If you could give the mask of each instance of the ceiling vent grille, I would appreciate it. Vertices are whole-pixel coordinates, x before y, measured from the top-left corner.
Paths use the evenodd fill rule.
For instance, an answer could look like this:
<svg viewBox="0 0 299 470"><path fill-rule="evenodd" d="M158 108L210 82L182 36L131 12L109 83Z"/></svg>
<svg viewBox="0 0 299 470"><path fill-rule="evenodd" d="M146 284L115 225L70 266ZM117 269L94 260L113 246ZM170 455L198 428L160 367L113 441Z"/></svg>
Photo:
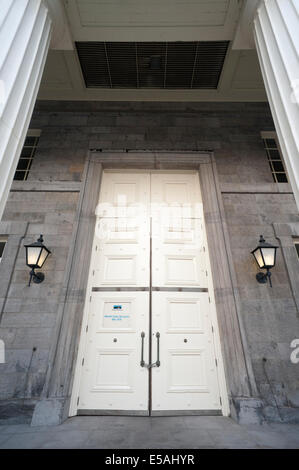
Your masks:
<svg viewBox="0 0 299 470"><path fill-rule="evenodd" d="M210 41L208 42L146 42L142 43L130 42L76 42L76 46L85 82L87 88L154 88L177 89L217 89L228 47L230 41Z"/></svg>

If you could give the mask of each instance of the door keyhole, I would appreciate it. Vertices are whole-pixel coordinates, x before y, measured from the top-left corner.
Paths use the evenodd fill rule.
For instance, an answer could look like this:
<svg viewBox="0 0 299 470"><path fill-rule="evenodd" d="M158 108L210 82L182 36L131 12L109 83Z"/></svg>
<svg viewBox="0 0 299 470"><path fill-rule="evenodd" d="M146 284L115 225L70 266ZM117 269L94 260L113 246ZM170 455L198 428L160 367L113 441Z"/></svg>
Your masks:
<svg viewBox="0 0 299 470"><path fill-rule="evenodd" d="M184 342L187 343L187 339L185 337Z"/></svg>

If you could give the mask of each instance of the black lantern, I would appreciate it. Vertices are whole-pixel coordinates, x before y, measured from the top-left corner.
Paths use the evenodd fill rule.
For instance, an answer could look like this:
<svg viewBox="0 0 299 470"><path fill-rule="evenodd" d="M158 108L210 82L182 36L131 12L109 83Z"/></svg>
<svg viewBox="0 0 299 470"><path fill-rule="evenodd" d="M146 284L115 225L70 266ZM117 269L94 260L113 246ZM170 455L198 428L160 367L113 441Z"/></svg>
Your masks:
<svg viewBox="0 0 299 470"><path fill-rule="evenodd" d="M266 273L259 272L256 276L257 281L260 283L266 283L269 278L269 283L272 288L271 278L271 274L270 269L275 266L276 258L276 252L278 247L265 242L263 235L260 235L259 245L256 249L251 252L253 255L260 269L265 269Z"/></svg>
<svg viewBox="0 0 299 470"><path fill-rule="evenodd" d="M41 272L35 273L35 269L41 269L51 252L43 245L43 237L41 234L39 238L36 242L26 245L24 245L26 250L26 263L31 269L30 275L29 286L30 286L32 278L34 283L41 283L44 279L45 275Z"/></svg>

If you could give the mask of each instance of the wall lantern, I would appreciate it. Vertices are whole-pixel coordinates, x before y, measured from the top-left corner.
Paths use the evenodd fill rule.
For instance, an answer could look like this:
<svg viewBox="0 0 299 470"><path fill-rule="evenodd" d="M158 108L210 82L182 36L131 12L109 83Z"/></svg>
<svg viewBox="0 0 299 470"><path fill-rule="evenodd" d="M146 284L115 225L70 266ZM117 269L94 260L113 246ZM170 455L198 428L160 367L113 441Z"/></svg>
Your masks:
<svg viewBox="0 0 299 470"><path fill-rule="evenodd" d="M43 237L41 234L39 238L36 242L26 245L24 245L26 250L26 262L27 266L31 268L29 284L28 283L29 287L33 278L34 283L42 283L45 277L42 272L35 273L35 269L41 269L45 262L48 257L51 253L43 244Z"/></svg>
<svg viewBox="0 0 299 470"><path fill-rule="evenodd" d="M256 278L259 283L266 283L269 278L269 283L272 288L271 278L271 274L270 269L275 266L276 258L276 252L278 247L265 242L263 235L260 235L259 245L251 252L253 255L260 269L265 269L267 273L259 272L256 276Z"/></svg>

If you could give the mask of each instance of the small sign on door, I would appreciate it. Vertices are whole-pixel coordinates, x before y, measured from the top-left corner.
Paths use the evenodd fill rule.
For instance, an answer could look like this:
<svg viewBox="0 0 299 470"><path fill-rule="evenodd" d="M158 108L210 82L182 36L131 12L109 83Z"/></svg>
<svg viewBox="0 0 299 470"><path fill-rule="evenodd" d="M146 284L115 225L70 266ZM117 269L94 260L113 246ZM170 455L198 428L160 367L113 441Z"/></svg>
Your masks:
<svg viewBox="0 0 299 470"><path fill-rule="evenodd" d="M119 328L123 329L130 328L132 319L131 316L131 302L125 302L121 304L117 304L113 302L106 302L104 307L103 324L103 328L110 328L114 329L115 327L119 329Z"/></svg>

